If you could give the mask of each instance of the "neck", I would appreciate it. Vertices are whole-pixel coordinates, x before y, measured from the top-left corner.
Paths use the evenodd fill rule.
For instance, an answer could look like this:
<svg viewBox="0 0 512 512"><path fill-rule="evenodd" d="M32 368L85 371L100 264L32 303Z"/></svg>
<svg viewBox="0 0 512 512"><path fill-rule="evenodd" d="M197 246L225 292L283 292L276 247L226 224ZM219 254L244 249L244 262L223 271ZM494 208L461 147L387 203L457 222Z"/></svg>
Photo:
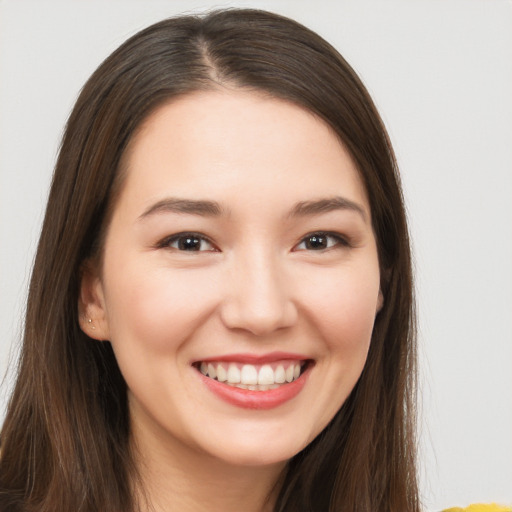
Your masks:
<svg viewBox="0 0 512 512"><path fill-rule="evenodd" d="M139 490L136 494L141 512L165 512L177 510L181 512L195 512L199 510L205 510L229 512L272 512L280 488L279 482L284 472L286 463L275 464L264 466L247 466L235 465L184 446L178 442L174 443L167 441L164 445L156 440L151 441L134 438L134 451L139 479Z"/></svg>

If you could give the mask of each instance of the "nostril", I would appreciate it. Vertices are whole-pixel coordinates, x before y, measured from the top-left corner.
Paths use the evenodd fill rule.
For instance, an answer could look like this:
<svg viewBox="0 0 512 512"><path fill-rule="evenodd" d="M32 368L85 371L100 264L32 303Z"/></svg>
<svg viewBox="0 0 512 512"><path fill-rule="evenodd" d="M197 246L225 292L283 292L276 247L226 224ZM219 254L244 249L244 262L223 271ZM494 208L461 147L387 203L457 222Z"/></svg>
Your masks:
<svg viewBox="0 0 512 512"><path fill-rule="evenodd" d="M239 329L248 331L257 336L267 335L272 332L293 326L296 323L298 316L296 309L292 302L287 300L283 303L251 304L244 303L242 299L224 305L222 309L221 316L223 323L230 329Z"/></svg>

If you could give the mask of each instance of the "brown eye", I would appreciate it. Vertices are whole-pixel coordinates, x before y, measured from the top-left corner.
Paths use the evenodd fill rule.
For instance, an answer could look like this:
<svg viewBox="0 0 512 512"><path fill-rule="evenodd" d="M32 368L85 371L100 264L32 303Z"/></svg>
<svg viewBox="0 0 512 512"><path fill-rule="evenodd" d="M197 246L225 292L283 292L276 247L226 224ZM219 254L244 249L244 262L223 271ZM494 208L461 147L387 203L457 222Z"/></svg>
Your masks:
<svg viewBox="0 0 512 512"><path fill-rule="evenodd" d="M308 237L304 240L305 247L306 249L315 250L323 249L327 248L328 244L328 237L324 235L320 234L316 234Z"/></svg>
<svg viewBox="0 0 512 512"><path fill-rule="evenodd" d="M184 234L176 235L166 240L165 246L169 248L176 249L180 251L193 252L211 251L215 249L212 244L204 237L191 233L186 233Z"/></svg>
<svg viewBox="0 0 512 512"><path fill-rule="evenodd" d="M340 245L345 246L349 245L344 238L336 234L319 232L310 234L303 238L301 242L296 246L296 250L308 250L319 251L331 248Z"/></svg>

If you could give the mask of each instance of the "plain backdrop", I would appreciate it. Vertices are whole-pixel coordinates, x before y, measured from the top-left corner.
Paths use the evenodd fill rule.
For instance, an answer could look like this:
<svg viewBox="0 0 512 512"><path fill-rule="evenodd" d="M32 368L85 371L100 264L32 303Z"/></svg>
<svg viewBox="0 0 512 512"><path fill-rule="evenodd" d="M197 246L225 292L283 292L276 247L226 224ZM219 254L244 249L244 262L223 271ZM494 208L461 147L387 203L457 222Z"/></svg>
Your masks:
<svg viewBox="0 0 512 512"><path fill-rule="evenodd" d="M496 0L313 0L238 1L234 2L166 1L57 1L0 0L0 372L12 367L19 342L25 296L51 174L65 121L81 86L100 62L129 36L150 23L181 12L224 6L250 6L272 10L292 17L308 25L334 44L362 77L379 108L390 133L401 168L414 245L420 329L421 383L420 387L421 485L426 511L478 501L512 502L512 31L512 2ZM9 373L2 387L2 405L6 401L13 373Z"/></svg>

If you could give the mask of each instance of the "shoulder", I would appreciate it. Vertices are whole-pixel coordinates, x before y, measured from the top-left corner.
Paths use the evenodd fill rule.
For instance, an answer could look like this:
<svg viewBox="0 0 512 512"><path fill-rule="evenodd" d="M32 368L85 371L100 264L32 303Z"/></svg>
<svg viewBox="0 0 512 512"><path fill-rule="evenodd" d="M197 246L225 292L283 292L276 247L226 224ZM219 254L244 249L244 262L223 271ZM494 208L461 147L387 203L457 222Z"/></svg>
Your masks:
<svg viewBox="0 0 512 512"><path fill-rule="evenodd" d="M504 506L495 504L474 504L465 508L461 508L457 507L444 510L443 512L512 512L512 507L508 506Z"/></svg>

